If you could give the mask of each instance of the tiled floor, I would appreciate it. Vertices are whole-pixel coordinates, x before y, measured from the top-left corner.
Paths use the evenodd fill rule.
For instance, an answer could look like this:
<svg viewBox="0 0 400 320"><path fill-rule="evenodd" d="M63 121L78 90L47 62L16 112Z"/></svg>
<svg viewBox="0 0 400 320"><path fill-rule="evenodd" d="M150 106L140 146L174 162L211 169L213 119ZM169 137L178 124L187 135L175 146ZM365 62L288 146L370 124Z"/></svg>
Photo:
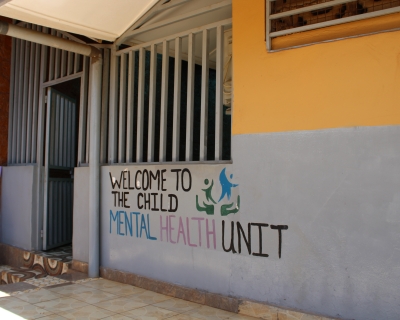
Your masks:
<svg viewBox="0 0 400 320"><path fill-rule="evenodd" d="M131 319L152 320L166 319L175 320L196 320L200 319L215 320L229 319L242 320L254 320L255 318L240 315L174 298L128 285L103 279L90 279L79 273L74 273L56 277L47 282L27 284L22 288L22 283L0 286L0 319L39 319L43 320L52 319L82 319L127 320ZM60 279L64 283L59 283Z"/></svg>

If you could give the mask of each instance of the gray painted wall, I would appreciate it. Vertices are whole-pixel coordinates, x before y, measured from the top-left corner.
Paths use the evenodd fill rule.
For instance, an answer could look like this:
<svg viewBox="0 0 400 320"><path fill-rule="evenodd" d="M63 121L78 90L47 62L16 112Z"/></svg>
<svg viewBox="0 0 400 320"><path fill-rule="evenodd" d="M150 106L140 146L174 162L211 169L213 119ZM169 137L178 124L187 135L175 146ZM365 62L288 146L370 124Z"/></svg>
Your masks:
<svg viewBox="0 0 400 320"><path fill-rule="evenodd" d="M285 223L290 227L285 233L283 241L283 255L280 261L263 260L258 262L235 255L230 271L232 275L229 288L231 294L288 307L345 318L364 319L400 319L400 171L400 126L388 127L371 127L270 134L242 135L233 137L233 156L235 172L242 185L243 207L242 215L270 223Z"/></svg>
<svg viewBox="0 0 400 320"><path fill-rule="evenodd" d="M329 316L350 319L399 319L400 255L400 126L392 126L265 134L233 136L233 165L224 166L234 174L234 183L239 183L238 191L241 197L240 213L221 218L217 213L214 217L218 230L216 250L189 246L160 241L156 222L160 217L160 213L141 210L149 214L153 236L158 236L158 241L117 234L115 221L110 234L110 208L114 211L109 174L117 177L123 169L134 170L138 168L133 166L102 167L101 228L101 265L108 267L131 272L185 286ZM278 257L278 231L263 228L262 250L270 257L258 257L247 254L242 242L242 254L225 253L221 246L221 220L226 220L225 245L229 245L230 221L239 221L244 227L249 222L288 226L288 230L282 231L282 257ZM87 221L76 219L79 206L82 219L87 211L87 173L83 167L75 176L75 197L81 197L74 205L74 244L78 242L76 236L81 236L80 247L87 241ZM194 206L194 194L201 194L199 188L205 177L214 177L221 167L209 165L191 165L196 188L192 193L180 195L180 208L176 215L189 218L199 216ZM257 252L259 238L257 232L252 232L252 249ZM130 203L127 212L139 210ZM79 260L86 261L87 250ZM74 245L74 259L78 254ZM143 165L142 169L156 167ZM237 250L237 235L234 244Z"/></svg>
<svg viewBox="0 0 400 320"><path fill-rule="evenodd" d="M36 205L36 191L34 190L37 180L37 166L10 166L8 167L3 167L1 188L2 188L1 197L2 195L1 208L1 228L0 242L16 246L23 249L30 250L34 248L34 238L37 234L35 229Z"/></svg>
<svg viewBox="0 0 400 320"><path fill-rule="evenodd" d="M88 200L89 196L89 167L80 167L74 169L74 193L73 216L73 259L88 263L89 251L89 238L88 234L89 230L88 218L89 206Z"/></svg>

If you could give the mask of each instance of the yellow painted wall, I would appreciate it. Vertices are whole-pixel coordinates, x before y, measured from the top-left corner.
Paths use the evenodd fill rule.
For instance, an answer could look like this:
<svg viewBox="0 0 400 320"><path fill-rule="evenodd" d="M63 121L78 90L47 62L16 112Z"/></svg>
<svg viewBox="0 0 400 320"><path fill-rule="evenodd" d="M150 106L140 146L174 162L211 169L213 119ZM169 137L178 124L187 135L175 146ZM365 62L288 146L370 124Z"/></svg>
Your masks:
<svg viewBox="0 0 400 320"><path fill-rule="evenodd" d="M265 0L233 0L233 44L234 100L232 131L236 134L291 131L360 126L400 125L400 31L390 32L314 45L300 48L268 53L265 44Z"/></svg>

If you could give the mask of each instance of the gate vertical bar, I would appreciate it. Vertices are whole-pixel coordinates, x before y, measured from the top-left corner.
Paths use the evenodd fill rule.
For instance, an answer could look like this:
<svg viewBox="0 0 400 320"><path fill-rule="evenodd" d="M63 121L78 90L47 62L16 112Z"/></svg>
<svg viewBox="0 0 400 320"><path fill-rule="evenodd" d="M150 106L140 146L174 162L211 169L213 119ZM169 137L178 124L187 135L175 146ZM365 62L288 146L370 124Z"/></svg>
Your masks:
<svg viewBox="0 0 400 320"><path fill-rule="evenodd" d="M63 112L63 122L62 139L63 145L62 152L62 156L60 164L64 167L67 167L66 161L67 155L67 147L68 143L67 139L68 123L68 115L67 110L68 112L69 101L66 99L64 99Z"/></svg>
<svg viewBox="0 0 400 320"><path fill-rule="evenodd" d="M203 31L202 46L202 73L201 96L201 108L200 131L200 161L207 160L207 147L208 109L208 103L209 81L209 38L208 40L209 33L208 29Z"/></svg>
<svg viewBox="0 0 400 320"><path fill-rule="evenodd" d="M75 147L76 137L76 115L77 109L77 105L76 101L73 105L72 116L73 125L72 126L72 138L73 144ZM76 165L76 161L75 163L76 157L76 149L74 148L72 148L71 156L72 160L72 167L75 167Z"/></svg>
<svg viewBox="0 0 400 320"><path fill-rule="evenodd" d="M72 118L71 108L72 102L68 100L67 103L66 110L65 108L66 114L66 121L67 119L65 134L66 139L65 137L66 144L64 161L65 165L65 167L74 167L71 163L72 144L73 144L71 137L72 129L71 130L72 122Z"/></svg>
<svg viewBox="0 0 400 320"><path fill-rule="evenodd" d="M52 111L55 113L55 126L54 135L55 139L54 140L54 144L52 150L53 153L54 151L54 160L53 164L54 166L58 166L60 162L60 155L59 150L61 146L60 142L60 138L61 132L57 129L60 128L60 124L61 116L60 114L61 108L59 108L59 107L61 103L61 97L58 95L56 95L56 100L55 106L55 110Z"/></svg>
<svg viewBox="0 0 400 320"><path fill-rule="evenodd" d="M223 124L223 68L224 70L223 61L223 56L224 30L223 26L218 26L217 29L216 57L216 88L215 119L215 160L217 161L222 160L222 146Z"/></svg>
<svg viewBox="0 0 400 320"><path fill-rule="evenodd" d="M126 152L127 150L126 160L129 164L133 162L133 133L134 111L134 93L135 71L135 58L134 60L135 51L129 52L128 71L128 86L127 109L127 133Z"/></svg>
<svg viewBox="0 0 400 320"><path fill-rule="evenodd" d="M66 70L67 72L67 51L63 50L61 52L61 77L63 77L67 75ZM62 38L66 38L64 35Z"/></svg>
<svg viewBox="0 0 400 320"><path fill-rule="evenodd" d="M54 80L54 75L55 67L54 63L55 59L55 55L56 49L52 47L50 47L50 53L49 70L49 74L48 79L49 81ZM54 29L51 30L51 35L53 35L54 36L56 34Z"/></svg>
<svg viewBox="0 0 400 320"><path fill-rule="evenodd" d="M102 103L101 126L101 142L100 153L101 151L100 162L103 163L107 163L107 150L108 128L108 111L109 89L109 78L110 56L110 49L104 49L103 52L104 59L103 62L103 67L102 90Z"/></svg>
<svg viewBox="0 0 400 320"><path fill-rule="evenodd" d="M117 160L116 145L117 147L117 134L118 120L117 113L118 115L117 102L117 95L116 91L117 87L117 64L116 66L117 58L115 54L117 48L113 47L111 51L110 72L110 91L109 114L109 128L108 156L108 160L109 164L115 163Z"/></svg>
<svg viewBox="0 0 400 320"><path fill-rule="evenodd" d="M11 163L16 163L17 151L17 139L18 135L17 131L18 127L18 110L20 94L20 85L19 78L21 65L20 56L21 44L21 40L17 39L15 41L16 44L15 59L14 85L13 109L13 117L12 148Z"/></svg>
<svg viewBox="0 0 400 320"><path fill-rule="evenodd" d="M74 69L72 68L74 67L73 64L73 59L74 55L73 53L69 51L68 54L68 60L67 75L71 75L72 74Z"/></svg>
<svg viewBox="0 0 400 320"><path fill-rule="evenodd" d="M125 163L126 149L125 151L126 143L126 102L126 54L122 54L120 58L120 69L119 102L119 121L118 126L119 130L118 149L118 163Z"/></svg>
<svg viewBox="0 0 400 320"><path fill-rule="evenodd" d="M26 154L27 132L27 128L28 106L28 101L29 79L29 65L30 53L31 43L28 41L25 42L24 65L24 71L23 79L24 77L23 86L22 112L21 137L20 154L20 158L19 163L26 163Z"/></svg>
<svg viewBox="0 0 400 320"><path fill-rule="evenodd" d="M139 52L139 67L138 90L138 100L137 123L137 134L136 157L136 162L143 162L143 142L144 110L144 89L145 83L144 85L145 79L145 49L140 47Z"/></svg>
<svg viewBox="0 0 400 320"><path fill-rule="evenodd" d="M16 156L16 163L20 163L21 161L21 157L22 125L22 117L23 95L23 91L24 75L25 63L24 65L25 59L25 45L26 41L21 41L20 50L20 58L19 78L18 76L19 84L18 82L19 88L18 98L17 111L17 127L16 146L17 144L16 151L17 151Z"/></svg>
<svg viewBox="0 0 400 320"><path fill-rule="evenodd" d="M149 117L148 132L148 146L147 151L148 149L147 160L149 162L154 162L154 147L155 125L156 89L156 85L157 53L157 46L154 44L151 45L150 69L150 74L149 97L149 114L148 119Z"/></svg>
<svg viewBox="0 0 400 320"><path fill-rule="evenodd" d="M80 61L82 57L82 56L76 53L74 55L74 73L75 73L79 72L80 66Z"/></svg>
<svg viewBox="0 0 400 320"><path fill-rule="evenodd" d="M35 71L34 82L33 105L33 114L32 137L32 149L31 154L32 152L31 162L33 163L37 162L37 148L38 142L37 140L39 127L38 126L39 118L38 116L39 112L39 108L40 84L40 79L41 71L40 66L41 50L44 50L45 50L45 47L42 49L42 45L36 44L35 53L35 65L34 69ZM40 27L38 27L38 31L42 31ZM44 66L41 67L44 68Z"/></svg>
<svg viewBox="0 0 400 320"><path fill-rule="evenodd" d="M168 99L168 84L169 62L169 41L163 41L162 58L162 75L161 94L160 127L160 151L159 162L166 162L167 126L167 121Z"/></svg>
<svg viewBox="0 0 400 320"><path fill-rule="evenodd" d="M32 138L33 112L33 105L34 101L33 94L34 87L35 63L36 44L32 42L30 50L29 70L28 91L28 102L27 113L28 111L27 118L27 126L26 133L27 131L26 146L25 159L25 163L31 163ZM33 25L32 30L37 30Z"/></svg>
<svg viewBox="0 0 400 320"><path fill-rule="evenodd" d="M60 49L56 49L55 58L55 79L57 79L61 77L61 51ZM58 31L56 34L57 37L60 37L60 33Z"/></svg>
<svg viewBox="0 0 400 320"><path fill-rule="evenodd" d="M194 34L190 33L188 37L188 66L187 89L187 109L186 132L186 146L185 151L186 155L185 160L188 161L193 161L193 125L194 103L194 96L195 62L195 49L194 47L195 43Z"/></svg>
<svg viewBox="0 0 400 320"><path fill-rule="evenodd" d="M55 146L56 142L55 127L54 125L50 126L49 149L49 154L47 159L45 160L49 162L48 166L55 165L56 163L56 157ZM55 110L51 109L50 108L51 112L50 119L51 123L55 124L57 115ZM56 96L52 94L50 102L52 104L56 104Z"/></svg>
<svg viewBox="0 0 400 320"><path fill-rule="evenodd" d="M88 76L86 59L83 57L83 72L81 80L80 95L80 103L79 118L78 141L78 166L85 162L86 138L86 131L87 99L87 92L88 82L87 80Z"/></svg>
<svg viewBox="0 0 400 320"><path fill-rule="evenodd" d="M89 163L90 137L90 133L89 135L90 129L90 111L92 103L91 102L91 92L92 88L89 84L88 89L87 103L86 122L87 120L86 127L86 146L85 163ZM90 58L86 56L82 58L86 61L88 69L88 74L90 74L91 59Z"/></svg>
<svg viewBox="0 0 400 320"><path fill-rule="evenodd" d="M181 77L182 55L182 38L178 36L175 40L175 51L174 82L173 115L173 139L172 143L173 147L172 156L172 161L175 162L179 161L180 133L180 129L181 95Z"/></svg>
<svg viewBox="0 0 400 320"><path fill-rule="evenodd" d="M14 92L16 88L15 87L15 67L16 61L15 57L16 53L16 39L12 37L12 47L10 75L10 81L9 104L9 119L8 126L9 124L8 133L8 143L7 160L8 164L12 163L13 141L13 129L15 125L14 124L15 119L13 115L14 111Z"/></svg>

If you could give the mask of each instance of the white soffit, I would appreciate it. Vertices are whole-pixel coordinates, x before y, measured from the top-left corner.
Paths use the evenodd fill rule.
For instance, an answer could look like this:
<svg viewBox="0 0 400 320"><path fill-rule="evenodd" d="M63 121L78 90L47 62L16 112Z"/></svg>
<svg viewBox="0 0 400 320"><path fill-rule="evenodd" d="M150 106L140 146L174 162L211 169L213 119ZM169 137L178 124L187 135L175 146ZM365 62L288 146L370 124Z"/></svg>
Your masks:
<svg viewBox="0 0 400 320"><path fill-rule="evenodd" d="M6 17L61 30L103 40L113 41L122 34L135 22L154 5L159 1L157 0L12 0L0 7L0 15Z"/></svg>

